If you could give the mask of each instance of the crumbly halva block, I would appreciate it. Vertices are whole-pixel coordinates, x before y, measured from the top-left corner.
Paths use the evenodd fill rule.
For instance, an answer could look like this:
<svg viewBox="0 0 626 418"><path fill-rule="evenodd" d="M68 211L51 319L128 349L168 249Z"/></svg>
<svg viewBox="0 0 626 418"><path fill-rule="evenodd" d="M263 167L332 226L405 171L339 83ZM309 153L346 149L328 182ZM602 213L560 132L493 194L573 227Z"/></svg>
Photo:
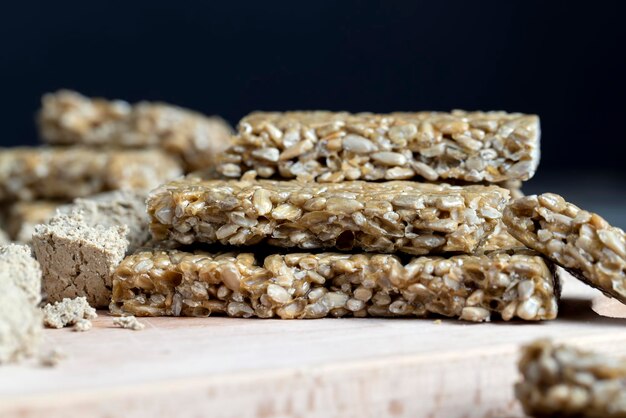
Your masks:
<svg viewBox="0 0 626 418"><path fill-rule="evenodd" d="M504 212L503 221L511 234L525 245L538 251L586 283L619 300L626 303L626 236L620 228L613 227L599 215L585 211L566 201L560 196L552 193L546 193L541 195L532 195L512 201Z"/></svg>
<svg viewBox="0 0 626 418"><path fill-rule="evenodd" d="M13 285L5 283L6 277L0 277L0 299L1 312L0 317L0 364L18 361L33 355L38 351L41 340L42 328L42 316L38 308L30 302L21 289Z"/></svg>
<svg viewBox="0 0 626 418"><path fill-rule="evenodd" d="M63 298L63 300L50 303L43 307L44 318L43 316L44 325L51 328L61 328L72 325L78 326L76 330L85 331L91 328L90 320L97 317L96 311L88 302L85 296L73 298ZM85 321L89 322L88 325Z"/></svg>
<svg viewBox="0 0 626 418"><path fill-rule="evenodd" d="M19 147L0 150L0 200L70 199L118 189L149 190L168 180L175 178L183 173L176 159L159 150L103 150L78 147Z"/></svg>
<svg viewBox="0 0 626 418"><path fill-rule="evenodd" d="M548 340L538 340L523 348L519 368L524 379L515 386L516 395L528 415L541 418L557 417L626 418L626 359L619 359L584 351L564 345L557 345Z"/></svg>
<svg viewBox="0 0 626 418"><path fill-rule="evenodd" d="M17 201L9 208L7 218L7 229L10 235L15 241L23 243L30 243L36 225L48 222L55 214L57 209L66 202L42 200L34 201Z"/></svg>
<svg viewBox="0 0 626 418"><path fill-rule="evenodd" d="M119 315L156 316L164 315L203 316L217 314L239 317L281 318L286 319L355 316L391 317L395 316L424 317L431 313L473 321L489 321L493 312L507 320L517 317L527 320L543 320L556 318L558 285L550 265L535 253L520 250L516 253L496 252L480 256L462 255L449 257L416 257L405 263L398 256L385 254L297 253L284 255L272 254L257 262L253 253L231 253L215 254L156 249L139 252L126 258L116 270L113 281L112 312Z"/></svg>
<svg viewBox="0 0 626 418"><path fill-rule="evenodd" d="M34 355L38 350L40 344L42 331L42 315L37 305L41 299L41 270L37 262L32 258L30 248L24 245L9 244L4 246L0 246L0 364L19 360Z"/></svg>
<svg viewBox="0 0 626 418"><path fill-rule="evenodd" d="M214 165L215 157L229 146L232 129L224 120L218 117L208 117L196 112L163 103L142 102L132 105L124 101L95 98L91 99L72 91L62 90L57 92L44 95L42 99L42 108L38 117L40 133L43 139L50 144L131 147L160 147L171 155L176 155L184 164L186 171L192 171L206 168Z"/></svg>
<svg viewBox="0 0 626 418"><path fill-rule="evenodd" d="M539 161L540 129L538 116L500 112L424 112L383 114L318 111L298 111L294 112L254 112L240 121L233 145L221 156L218 171L227 177L240 177L244 171L254 170L263 178L274 177L312 179L321 182L338 182L346 180L398 180L422 178L428 181L459 180L469 182L498 182L510 180L527 180L533 176Z"/></svg>
<svg viewBox="0 0 626 418"><path fill-rule="evenodd" d="M238 245L249 245L264 242L281 247L359 249L375 252L392 253L397 251L417 255L454 251L473 252L484 237L493 230L508 199L508 191L495 186L450 186L397 181L380 183L359 182L324 183L306 183L295 181L241 181L205 180L195 177L188 178L164 184L149 195L147 203L153 237L158 240L172 239L183 244L198 242Z"/></svg>
<svg viewBox="0 0 626 418"><path fill-rule="evenodd" d="M41 281L42 271L38 262L33 256L31 248L27 245L13 244L9 244L0 246L0 275L7 278L2 281L9 281L23 291L26 297L33 306L38 305L42 298Z"/></svg>
<svg viewBox="0 0 626 418"><path fill-rule="evenodd" d="M49 302L61 301L65 298L74 298L78 296L85 296L88 303L95 307L107 307L110 301L111 289L111 274L124 257L129 244L126 235L128 230L126 226L107 227L100 225L93 226L86 223L79 213L68 215L58 215L48 223L36 226L33 236L33 245L37 260L40 262L43 272L43 288Z"/></svg>

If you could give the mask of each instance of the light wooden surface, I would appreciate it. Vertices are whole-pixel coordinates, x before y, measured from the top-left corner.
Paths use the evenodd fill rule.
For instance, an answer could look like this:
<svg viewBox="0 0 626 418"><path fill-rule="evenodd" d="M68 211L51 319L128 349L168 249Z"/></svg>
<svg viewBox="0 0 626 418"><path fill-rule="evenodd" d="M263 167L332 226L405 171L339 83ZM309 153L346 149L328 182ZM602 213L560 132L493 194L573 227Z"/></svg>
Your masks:
<svg viewBox="0 0 626 418"><path fill-rule="evenodd" d="M471 324L445 319L439 325L432 320L334 319L299 321L230 319L163 318L141 319L148 326L142 332L113 328L112 318L105 314L96 320L94 329L86 333L77 333L70 330L45 330L45 346L61 348L68 356L56 368L42 368L35 365L8 366L0 368L0 418L23 417L67 418L78 417L226 417L230 418L315 417L435 417L456 418L524 416L513 396L513 383L517 379L516 364L519 345L539 337L548 337L615 355L626 355L626 319L600 317L591 310L591 299L598 293L582 285L567 281L559 320L543 323L505 323Z"/></svg>

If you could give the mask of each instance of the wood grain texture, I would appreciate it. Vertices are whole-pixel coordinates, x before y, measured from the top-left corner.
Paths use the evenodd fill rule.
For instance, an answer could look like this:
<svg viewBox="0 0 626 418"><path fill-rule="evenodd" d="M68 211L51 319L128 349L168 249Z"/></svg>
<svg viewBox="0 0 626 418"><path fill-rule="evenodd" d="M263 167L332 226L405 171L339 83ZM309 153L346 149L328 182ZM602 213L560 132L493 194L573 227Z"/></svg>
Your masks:
<svg viewBox="0 0 626 418"><path fill-rule="evenodd" d="M296 321L217 318L161 318L141 319L148 326L142 331L123 330L112 326L112 318L103 313L88 333L77 333L70 330L45 330L46 347L60 347L68 356L57 367L48 369L30 365L11 366L0 368L0 416L4 418L21 417L69 418L76 417L221 417L225 418L322 417L444 417L448 418L523 417L513 395L519 345L539 337L549 337L613 355L626 355L626 320L599 316L591 310L591 300L598 292L567 279L559 320L543 323L506 323L470 324L446 318L439 324L432 320L364 319L329 319Z"/></svg>

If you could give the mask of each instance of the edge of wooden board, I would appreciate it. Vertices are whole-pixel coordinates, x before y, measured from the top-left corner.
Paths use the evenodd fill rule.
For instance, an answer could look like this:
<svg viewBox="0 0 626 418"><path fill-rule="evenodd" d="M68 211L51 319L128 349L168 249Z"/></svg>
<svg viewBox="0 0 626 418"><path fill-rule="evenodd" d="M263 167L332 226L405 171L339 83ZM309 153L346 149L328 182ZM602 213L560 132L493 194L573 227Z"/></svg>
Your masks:
<svg viewBox="0 0 626 418"><path fill-rule="evenodd" d="M317 417L436 417L459 418L488 417L524 417L523 413L514 398L513 386L517 376L516 365L519 347L515 344L505 344L489 349L472 349L461 354L453 353L409 355L357 361L340 364L332 363L311 367L256 371L161 381L104 389L78 390L62 394L40 394L3 399L0 405L1 416L7 418L30 418L117 417L195 417L208 416L224 418ZM579 338L560 338L555 340L601 351L611 350L615 354L626 354L626 337L616 341L613 335ZM479 361L482 367L473 367Z"/></svg>

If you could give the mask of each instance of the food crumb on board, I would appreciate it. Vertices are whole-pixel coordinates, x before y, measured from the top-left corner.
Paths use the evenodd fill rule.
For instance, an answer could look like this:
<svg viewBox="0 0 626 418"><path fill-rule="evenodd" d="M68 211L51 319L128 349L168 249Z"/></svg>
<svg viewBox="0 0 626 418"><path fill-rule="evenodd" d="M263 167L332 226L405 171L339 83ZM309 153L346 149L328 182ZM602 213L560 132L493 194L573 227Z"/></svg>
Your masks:
<svg viewBox="0 0 626 418"><path fill-rule="evenodd" d="M121 317L113 319L113 324L125 329L130 329L136 331L142 330L145 328L145 324L139 322L135 316L125 316Z"/></svg>
<svg viewBox="0 0 626 418"><path fill-rule="evenodd" d="M60 361L68 356L61 350L57 348L54 348L42 354L39 358L39 364L43 367L54 367L60 363Z"/></svg>
<svg viewBox="0 0 626 418"><path fill-rule="evenodd" d="M96 310L90 306L85 297L77 297L73 299L66 298L53 304L48 304L42 308L44 316L44 325L51 328L62 328L66 326L77 324L81 320L90 320L97 317ZM87 326L83 324L77 328L83 328ZM80 329L81 332L87 329Z"/></svg>
<svg viewBox="0 0 626 418"><path fill-rule="evenodd" d="M82 318L77 321L76 322L73 327L73 330L78 332L82 332L89 331L92 327L92 323L90 320Z"/></svg>

